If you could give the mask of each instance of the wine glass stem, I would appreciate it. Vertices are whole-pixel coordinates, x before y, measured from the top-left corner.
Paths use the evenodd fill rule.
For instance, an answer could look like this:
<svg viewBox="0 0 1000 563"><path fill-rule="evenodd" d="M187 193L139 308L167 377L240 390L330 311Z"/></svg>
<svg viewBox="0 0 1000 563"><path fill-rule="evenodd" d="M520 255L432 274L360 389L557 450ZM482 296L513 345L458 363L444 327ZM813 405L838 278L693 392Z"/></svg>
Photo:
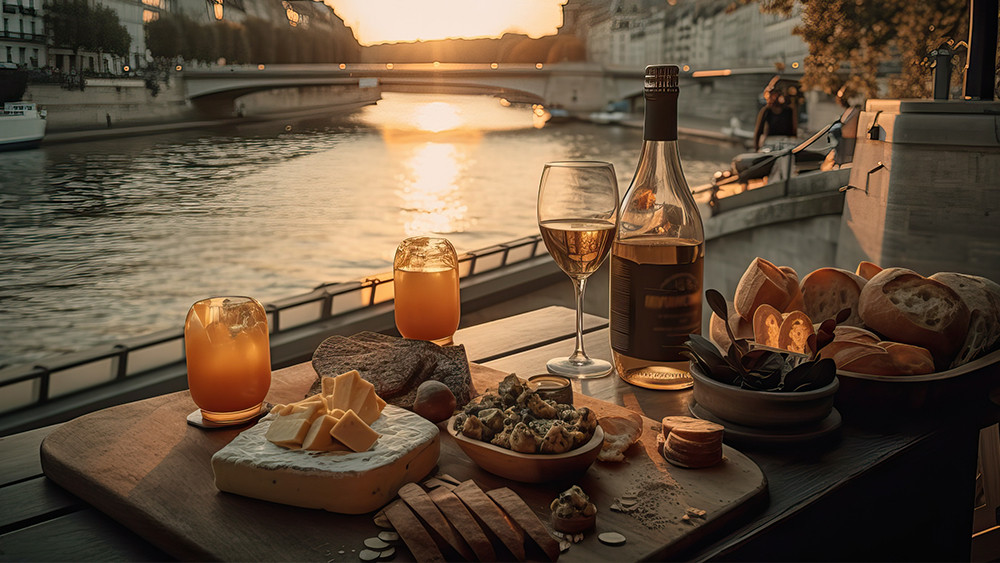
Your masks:
<svg viewBox="0 0 1000 563"><path fill-rule="evenodd" d="M576 308L576 348L573 354L569 357L569 361L579 364L583 364L590 361L589 357L585 354L583 339L583 331L584 297L587 278L582 276L581 278L573 278L575 294Z"/></svg>

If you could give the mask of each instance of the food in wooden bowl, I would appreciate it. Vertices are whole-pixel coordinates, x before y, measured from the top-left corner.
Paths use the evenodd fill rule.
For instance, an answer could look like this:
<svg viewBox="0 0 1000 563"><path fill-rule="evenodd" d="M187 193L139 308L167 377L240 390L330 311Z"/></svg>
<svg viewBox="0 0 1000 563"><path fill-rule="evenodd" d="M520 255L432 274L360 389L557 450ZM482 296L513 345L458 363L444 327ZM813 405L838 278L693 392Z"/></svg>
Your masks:
<svg viewBox="0 0 1000 563"><path fill-rule="evenodd" d="M559 532L571 534L576 534L584 531L593 528L596 521L597 507L578 485L574 485L555 498L550 505L552 528Z"/></svg>
<svg viewBox="0 0 1000 563"><path fill-rule="evenodd" d="M544 399L522 379L512 374L502 381L495 392L489 392L469 404L448 422L448 427L465 453L484 469L498 475L522 482L538 482L565 477L566 473L581 473L595 460L603 445L604 431L599 427L596 414L587 407L579 408Z"/></svg>
<svg viewBox="0 0 1000 563"><path fill-rule="evenodd" d="M597 458L604 440L603 430L598 427L590 440L578 448L557 454L522 453L464 436L459 432L451 431L456 441L465 454L481 468L498 476L524 483L537 483L574 477L584 473ZM458 415L449 422L449 429Z"/></svg>
<svg viewBox="0 0 1000 563"><path fill-rule="evenodd" d="M839 381L834 376L824 387L803 391L758 391L719 382L705 374L696 364L692 364L691 375L694 380L693 397L697 404L706 409L719 418L744 426L758 428L773 428L802 426L814 424L829 416L834 406L835 395L839 387Z"/></svg>
<svg viewBox="0 0 1000 563"><path fill-rule="evenodd" d="M744 338L739 338L727 327L730 346L723 351L713 342L694 333L686 344L694 385L693 394L696 404L721 419L744 426L760 428L799 426L817 423L830 415L838 385L835 362L831 359L818 357L817 352L833 340L833 332L837 322L845 320L847 315L843 314L822 324L816 330L801 313L781 319L779 311L765 302L755 312L755 332L759 339L767 339L771 346L765 346ZM706 299L713 311L721 317L728 313L726 299L716 290L707 290ZM781 342L784 348L773 346Z"/></svg>

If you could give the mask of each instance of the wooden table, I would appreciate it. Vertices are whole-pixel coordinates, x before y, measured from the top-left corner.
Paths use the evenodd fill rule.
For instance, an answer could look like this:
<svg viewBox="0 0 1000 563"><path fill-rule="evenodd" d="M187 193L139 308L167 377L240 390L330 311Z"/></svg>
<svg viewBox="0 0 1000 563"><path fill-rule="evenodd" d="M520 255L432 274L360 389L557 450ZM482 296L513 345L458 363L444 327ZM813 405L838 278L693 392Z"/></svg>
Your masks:
<svg viewBox="0 0 1000 563"><path fill-rule="evenodd" d="M863 559L868 560L969 560L978 433L996 415L986 398L957 412L901 416L881 421L846 416L838 439L804 446L738 447L762 469L769 483L769 502L760 511L706 537L682 555L688 559L761 560ZM166 560L168 555L43 476L38 455L40 442L56 427L47 427L0 439L0 560L23 561L66 560ZM460 330L455 340L465 345L471 361L526 376L543 371L545 360L572 350L573 311L559 307L552 307ZM658 392L632 387L613 376L574 384L576 391L622 405L654 419L671 414L686 414L691 392ZM610 357L605 318L587 316L587 352L600 357Z"/></svg>

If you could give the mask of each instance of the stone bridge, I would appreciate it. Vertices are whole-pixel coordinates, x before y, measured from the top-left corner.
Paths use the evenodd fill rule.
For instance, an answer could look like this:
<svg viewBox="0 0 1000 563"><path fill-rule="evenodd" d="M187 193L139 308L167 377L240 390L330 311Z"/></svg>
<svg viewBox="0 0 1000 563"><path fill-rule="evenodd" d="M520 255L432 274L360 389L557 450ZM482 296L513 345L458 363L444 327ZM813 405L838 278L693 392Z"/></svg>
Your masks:
<svg viewBox="0 0 1000 563"><path fill-rule="evenodd" d="M273 89L337 85L380 86L383 91L438 92L500 95L513 102L540 103L550 108L558 107L573 113L587 113L600 110L610 102L636 97L642 94L643 68L607 67L592 63L521 64L387 63L353 64L269 65L245 66L219 66L206 69L184 69L181 74L185 85L187 98L196 106L211 113L215 109L229 113L236 98L250 93Z"/></svg>

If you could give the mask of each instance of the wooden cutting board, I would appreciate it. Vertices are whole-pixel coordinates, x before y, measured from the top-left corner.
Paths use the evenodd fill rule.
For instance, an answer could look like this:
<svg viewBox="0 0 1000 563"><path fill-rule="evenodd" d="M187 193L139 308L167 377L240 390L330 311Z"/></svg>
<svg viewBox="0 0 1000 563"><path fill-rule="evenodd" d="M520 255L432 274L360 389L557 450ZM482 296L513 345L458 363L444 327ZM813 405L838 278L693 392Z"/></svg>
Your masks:
<svg viewBox="0 0 1000 563"><path fill-rule="evenodd" d="M196 408L187 391L109 408L77 418L51 433L41 445L41 463L46 476L156 545L179 559L357 561L365 539L379 533L370 515L343 515L276 504L220 492L215 488L210 458L239 433L239 429L203 430L186 424L186 416ZM626 463L597 463L579 480L532 485L511 482L478 469L443 430L439 470L461 480L473 478L483 490L507 486L517 492L545 523L552 498L573 484L579 484L599 508L596 531L561 555L562 560L599 561L665 558L756 508L766 499L766 480L757 465L741 453L725 446L725 462L709 469L689 470L669 466L655 450L659 422L646 419L641 443L630 448ZM288 403L303 397L316 376L309 362L274 372L268 402ZM653 509L639 514L623 514L609 509L616 498L637 493ZM481 393L501 380L507 374L473 364L473 382ZM601 416L627 413L625 408L577 394L574 404L591 408ZM627 536L626 544L614 547L599 543L597 534L610 530ZM703 518L681 519L689 507L706 511ZM410 556L400 545L397 561Z"/></svg>

